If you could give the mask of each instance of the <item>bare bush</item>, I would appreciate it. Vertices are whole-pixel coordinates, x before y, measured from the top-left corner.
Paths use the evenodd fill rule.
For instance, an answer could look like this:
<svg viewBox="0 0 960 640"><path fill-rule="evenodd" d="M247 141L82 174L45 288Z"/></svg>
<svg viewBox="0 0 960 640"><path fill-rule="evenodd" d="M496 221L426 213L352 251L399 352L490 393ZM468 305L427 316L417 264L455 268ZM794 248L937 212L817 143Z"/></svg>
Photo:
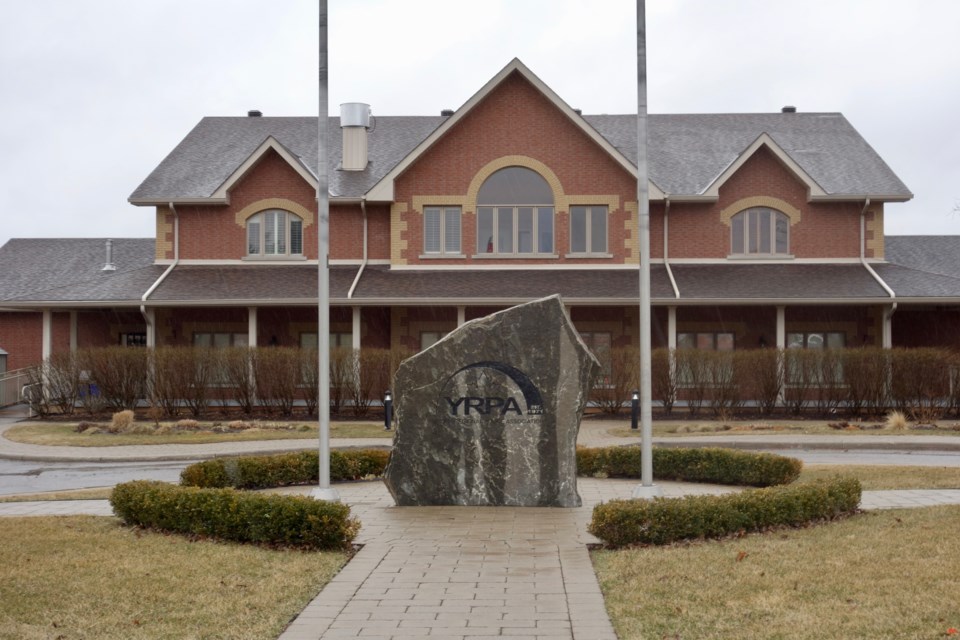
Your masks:
<svg viewBox="0 0 960 640"><path fill-rule="evenodd" d="M225 404L231 399L236 402L242 412L248 415L252 413L255 401L255 390L252 369L252 350L247 347L231 347L218 350L215 379L219 382L228 386L230 392L221 396L221 402Z"/></svg>
<svg viewBox="0 0 960 640"><path fill-rule="evenodd" d="M652 351L651 358L652 377L651 383L653 397L659 399L666 413L670 414L677 399L678 386L677 381L675 355L670 349L660 348ZM639 372L637 378L637 385L633 389L639 388ZM638 351L636 357L639 361Z"/></svg>
<svg viewBox="0 0 960 640"><path fill-rule="evenodd" d="M301 391L301 396L304 401L306 412L310 416L316 414L319 401L319 359L318 350L314 348L302 348L299 352L299 365L300 377L299 384ZM331 364L333 359L331 349ZM331 396L333 390L331 381Z"/></svg>
<svg viewBox="0 0 960 640"><path fill-rule="evenodd" d="M609 350L610 364L610 373L608 384L594 386L592 394L593 399L602 412L611 415L619 414L623 406L630 401L632 391L639 387L639 351L632 347L615 347Z"/></svg>
<svg viewBox="0 0 960 640"><path fill-rule="evenodd" d="M754 349L735 352L735 365L742 398L755 400L760 415L770 415L777 406L783 386L783 352L778 349Z"/></svg>
<svg viewBox="0 0 960 640"><path fill-rule="evenodd" d="M735 357L734 352L702 351L703 360L707 373L708 384L706 390L710 408L716 417L723 419L728 418L738 410L742 401L739 384L739 371L735 364Z"/></svg>
<svg viewBox="0 0 960 640"><path fill-rule="evenodd" d="M339 347L330 349L330 391L331 411L338 415L342 413L346 403L352 396L352 389L354 382L354 378L358 370L355 364L354 350L350 348ZM319 379L317 385L319 388Z"/></svg>
<svg viewBox="0 0 960 640"><path fill-rule="evenodd" d="M784 352L784 396L786 404L795 415L799 415L809 404L818 379L820 363L819 355L817 351L805 349L789 349Z"/></svg>
<svg viewBox="0 0 960 640"><path fill-rule="evenodd" d="M108 430L111 433L121 433L129 431L135 420L135 416L133 410L123 410L113 414Z"/></svg>
<svg viewBox="0 0 960 640"><path fill-rule="evenodd" d="M846 389L847 410L856 417L863 414L879 415L888 405L887 395L889 352L885 349L873 347L861 347L842 350L840 355Z"/></svg>
<svg viewBox="0 0 960 640"><path fill-rule="evenodd" d="M932 423L941 418L950 395L950 370L951 356L946 350L931 348L919 348L917 349L896 349L890 352L891 372L891 396L898 410L906 414L917 422Z"/></svg>
<svg viewBox="0 0 960 640"><path fill-rule="evenodd" d="M297 349L286 347L267 347L255 349L253 355L254 378L258 397L262 405L278 411L281 415L288 416L292 414L293 405L296 400L300 375L300 359Z"/></svg>
<svg viewBox="0 0 960 640"><path fill-rule="evenodd" d="M75 354L71 352L63 352L51 355L46 364L47 389L49 402L55 406L61 414L68 415L73 414L79 399L81 379L81 369Z"/></svg>
<svg viewBox="0 0 960 640"><path fill-rule="evenodd" d="M694 415L698 413L703 405L712 381L707 359L708 352L696 349L678 349L675 353L676 372L679 388L684 390L687 398L689 412Z"/></svg>
<svg viewBox="0 0 960 640"><path fill-rule="evenodd" d="M116 411L135 408L139 400L146 396L149 353L147 349L117 346L85 349L77 352L77 357L81 367L89 372L89 382L96 385L98 391L106 405Z"/></svg>

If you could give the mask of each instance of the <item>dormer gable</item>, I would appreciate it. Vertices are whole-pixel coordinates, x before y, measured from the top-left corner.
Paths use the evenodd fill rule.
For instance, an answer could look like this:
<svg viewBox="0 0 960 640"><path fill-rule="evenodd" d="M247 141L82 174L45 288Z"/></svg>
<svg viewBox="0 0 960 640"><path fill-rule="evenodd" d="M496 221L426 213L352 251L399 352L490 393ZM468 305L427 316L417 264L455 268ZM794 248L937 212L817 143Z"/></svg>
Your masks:
<svg viewBox="0 0 960 640"><path fill-rule="evenodd" d="M368 201L392 202L394 198L394 184L396 179L420 157L430 149L509 77L514 74L519 74L614 160L630 174L635 177L637 173L636 166L540 79L518 59L514 58L462 106L413 149L379 181L369 190L366 197ZM663 199L663 193L658 186L650 182L650 199Z"/></svg>
<svg viewBox="0 0 960 640"><path fill-rule="evenodd" d="M317 177L309 167L304 163L300 157L294 154L272 136L269 136L230 174L212 195L212 199L228 203L230 190L240 181L271 151L275 152L299 175L311 186L316 189L318 182Z"/></svg>

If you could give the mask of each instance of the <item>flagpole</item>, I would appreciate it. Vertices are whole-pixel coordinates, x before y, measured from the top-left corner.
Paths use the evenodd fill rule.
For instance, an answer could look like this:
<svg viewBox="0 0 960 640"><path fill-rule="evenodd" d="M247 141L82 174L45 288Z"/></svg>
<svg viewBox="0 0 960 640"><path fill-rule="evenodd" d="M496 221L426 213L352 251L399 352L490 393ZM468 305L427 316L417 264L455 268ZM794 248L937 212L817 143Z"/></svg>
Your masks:
<svg viewBox="0 0 960 640"><path fill-rule="evenodd" d="M637 82L638 100L637 123L637 186L638 208L638 241L640 257L639 289L640 341L640 389L641 453L641 483L633 491L633 498L651 498L663 495L661 488L653 484L652 463L652 397L650 269L650 229L647 142L647 96L645 0L637 0Z"/></svg>
<svg viewBox="0 0 960 640"><path fill-rule="evenodd" d="M329 244L329 219L328 154L328 21L327 0L319 0L319 102L318 125L317 190L318 214L317 218L318 247L318 348L319 384L318 395L319 445L319 485L310 493L315 499L339 501L340 497L337 491L330 486L330 450L329 431L330 427L329 370L330 349L329 340L329 270L328 266Z"/></svg>

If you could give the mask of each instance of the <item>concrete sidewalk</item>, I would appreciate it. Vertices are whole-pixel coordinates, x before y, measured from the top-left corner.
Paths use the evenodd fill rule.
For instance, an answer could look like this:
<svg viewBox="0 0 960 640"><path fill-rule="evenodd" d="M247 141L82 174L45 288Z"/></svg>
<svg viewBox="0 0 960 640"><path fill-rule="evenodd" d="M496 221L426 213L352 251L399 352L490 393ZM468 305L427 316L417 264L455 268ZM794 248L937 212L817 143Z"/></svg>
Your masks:
<svg viewBox="0 0 960 640"><path fill-rule="evenodd" d="M26 408L21 405L0 410L0 458L15 460L69 462L73 461L104 462L168 461L205 459L217 456L257 455L317 448L317 438L201 444L172 444L90 447L52 446L17 443L3 437L4 432L26 416ZM842 435L726 435L655 437L652 444L659 446L694 447L723 447L756 450L820 449L842 451L846 450L960 452L960 436L914 435L893 436L867 435L848 436ZM629 425L629 421L586 420L581 425L577 445L592 447L627 445L639 445L641 439L637 436L621 437L608 433L613 429ZM392 447L392 433L383 438L331 438L331 448Z"/></svg>
<svg viewBox="0 0 960 640"><path fill-rule="evenodd" d="M358 540L364 547L290 625L280 640L315 640L321 638L424 638L474 639L502 637L601 640L616 638L589 558L587 545L598 541L585 531L594 505L602 501L629 497L637 481L581 478L577 484L585 505L577 509L466 507L395 507L382 481L337 484L337 490L363 524ZM926 491L864 491L862 509L906 508L960 503L960 490ZM111 515L106 500L81 501L0 503L0 516L63 515ZM661 482L666 496L725 493L738 489L708 485ZM282 493L308 493L312 487L296 487L277 490Z"/></svg>

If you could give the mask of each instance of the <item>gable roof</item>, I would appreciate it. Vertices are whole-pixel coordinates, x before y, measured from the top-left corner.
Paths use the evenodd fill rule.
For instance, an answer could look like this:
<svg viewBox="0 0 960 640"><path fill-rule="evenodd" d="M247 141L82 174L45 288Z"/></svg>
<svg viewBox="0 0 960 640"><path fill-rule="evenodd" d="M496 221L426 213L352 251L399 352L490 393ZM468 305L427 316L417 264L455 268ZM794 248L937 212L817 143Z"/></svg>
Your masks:
<svg viewBox="0 0 960 640"><path fill-rule="evenodd" d="M764 114L653 114L647 117L650 199L658 200L668 193L672 199L715 199L720 185L755 152L766 147L808 187L812 199L895 201L910 200L912 193L856 130L840 113L772 113ZM331 198L392 200L392 180L510 75L518 72L625 169L636 176L637 115L580 115L518 60L514 59L451 116L376 116L368 135L368 166L362 171L341 171L342 143L338 117L328 118L328 174ZM244 166L254 162L268 140L306 179L317 174L317 121L315 117L210 117L202 119L129 197L131 204L220 203L224 195L222 187L243 174Z"/></svg>

